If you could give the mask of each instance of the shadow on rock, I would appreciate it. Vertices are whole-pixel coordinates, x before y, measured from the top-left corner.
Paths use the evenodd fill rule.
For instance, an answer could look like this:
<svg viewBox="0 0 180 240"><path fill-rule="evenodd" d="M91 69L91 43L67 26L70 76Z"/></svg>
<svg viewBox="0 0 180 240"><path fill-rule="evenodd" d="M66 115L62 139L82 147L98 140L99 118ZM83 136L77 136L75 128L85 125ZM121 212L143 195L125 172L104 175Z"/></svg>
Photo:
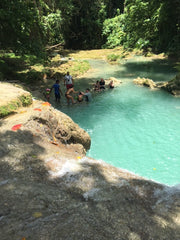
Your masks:
<svg viewBox="0 0 180 240"><path fill-rule="evenodd" d="M74 240L79 239L105 240L114 239L129 240L133 239L146 240L154 239L175 240L180 239L180 231L178 223L179 219L179 192L169 195L164 195L165 191L167 187L161 185L144 179L125 171L118 169L100 161L93 160L86 157L79 159L66 159L63 164L61 156L55 161L53 170L47 167L41 157L42 152L46 152L48 150L39 146L30 132L26 131L11 132L7 131L5 141L3 141L3 135L1 135L1 161L0 192L1 196L0 203L0 224L1 230L0 235L0 239L45 239L49 240L60 239Z"/></svg>

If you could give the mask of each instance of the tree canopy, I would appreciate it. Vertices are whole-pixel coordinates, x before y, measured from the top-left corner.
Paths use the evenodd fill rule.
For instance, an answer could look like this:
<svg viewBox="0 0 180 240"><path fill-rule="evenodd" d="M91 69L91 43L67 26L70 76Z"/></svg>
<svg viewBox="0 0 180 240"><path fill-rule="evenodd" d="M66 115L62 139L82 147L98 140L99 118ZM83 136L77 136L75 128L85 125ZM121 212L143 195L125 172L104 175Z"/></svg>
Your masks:
<svg viewBox="0 0 180 240"><path fill-rule="evenodd" d="M0 2L0 48L6 50L11 50L22 54L28 52L36 54L40 54L47 45L51 45L59 43L68 48L75 49L89 49L106 47L111 48L122 46L126 48L136 48L145 50L149 49L156 52L165 52L178 55L180 54L180 5L179 0L94 0L9 0Z"/></svg>

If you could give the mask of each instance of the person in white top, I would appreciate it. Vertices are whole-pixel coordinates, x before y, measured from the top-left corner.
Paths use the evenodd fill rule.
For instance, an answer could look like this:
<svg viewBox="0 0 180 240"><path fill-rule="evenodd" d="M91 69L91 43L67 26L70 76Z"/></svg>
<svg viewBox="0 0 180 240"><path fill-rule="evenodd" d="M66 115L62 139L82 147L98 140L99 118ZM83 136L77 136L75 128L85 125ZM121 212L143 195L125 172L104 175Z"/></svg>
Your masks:
<svg viewBox="0 0 180 240"><path fill-rule="evenodd" d="M68 89L73 87L74 83L74 81L72 77L69 73L68 71L64 78L64 87L66 85L67 90Z"/></svg>

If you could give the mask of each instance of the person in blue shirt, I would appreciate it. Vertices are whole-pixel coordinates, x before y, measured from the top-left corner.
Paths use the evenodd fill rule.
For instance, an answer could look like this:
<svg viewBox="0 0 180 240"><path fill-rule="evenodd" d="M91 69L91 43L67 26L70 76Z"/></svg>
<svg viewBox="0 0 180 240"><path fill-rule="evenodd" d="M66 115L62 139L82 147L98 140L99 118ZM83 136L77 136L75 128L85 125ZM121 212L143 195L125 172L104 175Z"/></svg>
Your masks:
<svg viewBox="0 0 180 240"><path fill-rule="evenodd" d="M59 94L63 94L60 88L59 81L60 80L56 80L56 83L52 86L51 90L51 92L54 87L54 91L55 97L56 102L60 102L61 95Z"/></svg>

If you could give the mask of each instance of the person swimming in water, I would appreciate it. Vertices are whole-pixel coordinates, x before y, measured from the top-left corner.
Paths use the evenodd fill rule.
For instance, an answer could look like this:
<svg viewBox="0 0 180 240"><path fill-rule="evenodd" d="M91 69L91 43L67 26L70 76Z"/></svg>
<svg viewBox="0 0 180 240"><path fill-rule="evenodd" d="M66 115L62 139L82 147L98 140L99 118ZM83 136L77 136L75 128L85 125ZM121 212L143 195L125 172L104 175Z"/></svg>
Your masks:
<svg viewBox="0 0 180 240"><path fill-rule="evenodd" d="M82 102L83 100L83 93L81 92L80 91L77 97L77 101L79 102Z"/></svg>
<svg viewBox="0 0 180 240"><path fill-rule="evenodd" d="M95 85L94 83L94 91L100 91L100 86L99 81L96 81Z"/></svg>
<svg viewBox="0 0 180 240"><path fill-rule="evenodd" d="M100 85L100 90L105 90L105 82L103 78L102 77L99 83Z"/></svg>
<svg viewBox="0 0 180 240"><path fill-rule="evenodd" d="M85 101L90 102L92 100L92 96L89 88L87 88L85 93L83 92L81 92L85 98Z"/></svg>
<svg viewBox="0 0 180 240"><path fill-rule="evenodd" d="M111 80L108 86L109 86L110 89L113 89L114 87L113 81Z"/></svg>

